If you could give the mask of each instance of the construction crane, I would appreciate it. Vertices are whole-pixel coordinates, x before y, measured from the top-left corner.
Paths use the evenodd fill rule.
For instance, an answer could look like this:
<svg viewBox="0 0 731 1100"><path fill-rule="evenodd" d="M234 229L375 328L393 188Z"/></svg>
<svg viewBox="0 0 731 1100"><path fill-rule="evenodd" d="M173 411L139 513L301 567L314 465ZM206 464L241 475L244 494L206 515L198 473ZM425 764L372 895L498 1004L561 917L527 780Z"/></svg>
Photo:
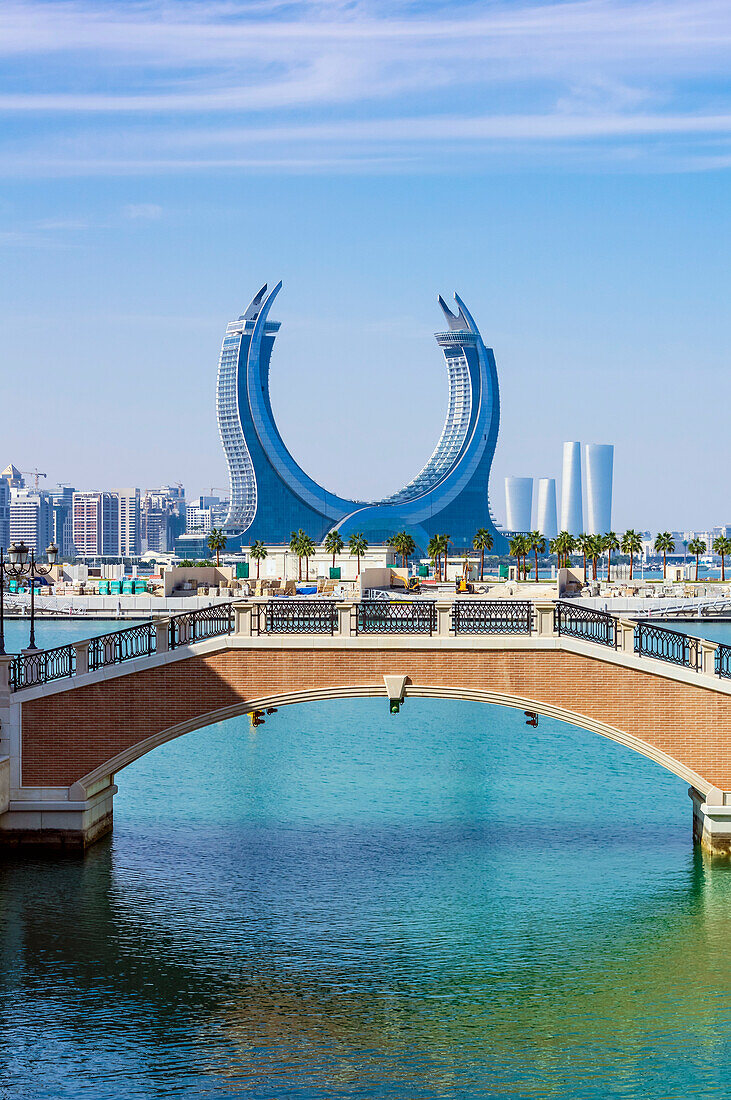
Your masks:
<svg viewBox="0 0 731 1100"><path fill-rule="evenodd" d="M35 481L35 489L38 490L39 486L39 478L47 479L47 474L39 471L37 468L31 471L19 471L23 477L33 477Z"/></svg>

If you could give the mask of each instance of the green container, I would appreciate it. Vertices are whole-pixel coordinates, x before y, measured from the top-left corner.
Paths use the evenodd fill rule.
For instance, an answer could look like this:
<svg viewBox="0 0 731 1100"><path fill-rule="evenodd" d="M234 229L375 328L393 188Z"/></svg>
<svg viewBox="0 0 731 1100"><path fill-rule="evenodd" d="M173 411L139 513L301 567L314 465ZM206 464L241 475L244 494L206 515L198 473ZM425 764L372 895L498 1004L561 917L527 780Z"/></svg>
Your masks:
<svg viewBox="0 0 731 1100"><path fill-rule="evenodd" d="M145 580L134 580L134 594L145 594L147 590L147 584Z"/></svg>
<svg viewBox="0 0 731 1100"><path fill-rule="evenodd" d="M124 580L122 586L122 594L127 594L132 595L134 591L134 586L132 580Z"/></svg>
<svg viewBox="0 0 731 1100"><path fill-rule="evenodd" d="M240 562L236 564L236 579L249 579L249 562Z"/></svg>
<svg viewBox="0 0 731 1100"><path fill-rule="evenodd" d="M99 595L110 595L110 584L109 580L104 579L99 581Z"/></svg>
<svg viewBox="0 0 731 1100"><path fill-rule="evenodd" d="M423 577L428 577L429 573L429 567L426 565L419 565L418 570L418 576Z"/></svg>
<svg viewBox="0 0 731 1100"><path fill-rule="evenodd" d="M18 593L18 584L17 580L10 580L9 583L8 589L10 593Z"/></svg>
<svg viewBox="0 0 731 1100"><path fill-rule="evenodd" d="M500 564L499 566L498 575L499 579L507 579L509 575L509 569L507 564Z"/></svg>
<svg viewBox="0 0 731 1100"><path fill-rule="evenodd" d="M332 580L341 580L341 567L330 567L329 572L329 578Z"/></svg>
<svg viewBox="0 0 731 1100"><path fill-rule="evenodd" d="M122 585L120 581L116 580L112 580L110 586L112 595L120 595L122 591Z"/></svg>

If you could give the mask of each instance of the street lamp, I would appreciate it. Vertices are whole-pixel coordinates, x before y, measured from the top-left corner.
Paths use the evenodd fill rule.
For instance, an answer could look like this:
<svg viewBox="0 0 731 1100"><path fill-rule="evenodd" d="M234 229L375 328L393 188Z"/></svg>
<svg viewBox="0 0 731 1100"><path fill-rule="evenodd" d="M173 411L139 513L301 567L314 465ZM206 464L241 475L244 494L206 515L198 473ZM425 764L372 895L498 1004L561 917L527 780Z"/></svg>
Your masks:
<svg viewBox="0 0 731 1100"><path fill-rule="evenodd" d="M4 600L5 576L15 579L30 576L31 600L30 633L29 650L36 651L34 621L34 587L33 580L36 575L44 576L50 573L58 554L58 547L53 541L45 551L49 564L45 567L36 564L34 550L29 548L21 539L20 542L11 544L7 551L7 563L3 557L3 548L0 546L0 655L5 655L4 640Z"/></svg>

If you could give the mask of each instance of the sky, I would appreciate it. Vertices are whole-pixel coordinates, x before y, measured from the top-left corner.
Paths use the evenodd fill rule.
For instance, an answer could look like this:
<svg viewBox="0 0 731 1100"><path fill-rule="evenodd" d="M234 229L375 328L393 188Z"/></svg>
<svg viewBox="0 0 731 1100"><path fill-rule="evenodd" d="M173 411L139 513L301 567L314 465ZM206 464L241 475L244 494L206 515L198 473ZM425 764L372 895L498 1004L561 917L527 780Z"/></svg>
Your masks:
<svg viewBox="0 0 731 1100"><path fill-rule="evenodd" d="M423 465L437 441L446 409L446 371L432 334L444 327L436 296L460 293L496 355L501 389L501 430L489 493L496 516L504 520L504 476L560 476L562 440L615 443L614 526L656 530L730 523L729 231L731 223L731 6L727 0L607 0L451 3L243 0L4 2L0 8L0 364L0 463L47 472L46 488L59 482L92 488L184 482L188 496L228 486L215 420L215 374L223 332L264 282L285 281L271 317L282 322L270 372L273 406L284 440L308 473L342 495L374 499L399 488Z"/></svg>

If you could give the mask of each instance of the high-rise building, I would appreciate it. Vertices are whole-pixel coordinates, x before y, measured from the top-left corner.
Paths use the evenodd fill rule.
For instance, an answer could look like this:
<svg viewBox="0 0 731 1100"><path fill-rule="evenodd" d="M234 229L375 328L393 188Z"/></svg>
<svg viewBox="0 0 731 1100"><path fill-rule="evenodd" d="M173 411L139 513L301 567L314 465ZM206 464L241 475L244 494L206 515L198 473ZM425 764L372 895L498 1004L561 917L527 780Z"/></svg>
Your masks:
<svg viewBox="0 0 731 1100"><path fill-rule="evenodd" d="M527 532L531 530L531 523L533 488L533 479L526 477L505 477L506 522L507 530L515 532Z"/></svg>
<svg viewBox="0 0 731 1100"><path fill-rule="evenodd" d="M49 492L53 509L53 541L58 546L60 557L71 557L75 552L73 542L73 501L74 487L61 485Z"/></svg>
<svg viewBox="0 0 731 1100"><path fill-rule="evenodd" d="M497 371L492 351L486 348L476 324L462 300L455 294L456 313L438 298L449 331L436 333L436 340L443 353L449 381L449 404L442 434L433 453L418 475L398 492L382 500L370 502L349 500L325 489L306 474L289 453L274 421L269 394L269 366L279 323L268 319L270 310L282 283L269 292L264 285L241 317L227 325L218 367L217 410L220 435L229 469L231 500L226 522L230 550L258 539L274 544L288 541L293 530L303 527L318 543L330 529L337 529L344 538L361 531L371 542L380 542L400 530L407 530L423 552L433 534L449 532L455 547L470 546L476 529L483 527L493 535L496 553L506 550L505 538L495 527L488 502L488 481L499 428L499 397Z"/></svg>
<svg viewBox="0 0 731 1100"><path fill-rule="evenodd" d="M72 539L75 550L81 557L91 557L102 556L117 557L120 553L119 524L119 501L116 493L106 492L75 492L72 499Z"/></svg>
<svg viewBox="0 0 731 1100"><path fill-rule="evenodd" d="M139 555L141 551L141 527L140 488L116 489L115 491L118 501L119 545L118 553L122 556L127 557Z"/></svg>
<svg viewBox="0 0 731 1100"><path fill-rule="evenodd" d="M197 505L187 505L186 510L186 533L206 533L210 531L214 525L212 511L211 507L201 507Z"/></svg>
<svg viewBox="0 0 731 1100"><path fill-rule="evenodd" d="M581 442L564 442L562 471L561 494L560 530L566 531L575 536L584 532L583 521L582 484L581 467Z"/></svg>
<svg viewBox="0 0 731 1100"><path fill-rule="evenodd" d="M590 534L601 534L611 531L613 464L614 446L609 444L586 444L584 453L585 463L587 516L586 531Z"/></svg>
<svg viewBox="0 0 731 1100"><path fill-rule="evenodd" d="M556 483L555 478L540 478L538 482L536 517L535 529L548 539L553 539L558 535L557 518Z"/></svg>
<svg viewBox="0 0 731 1100"><path fill-rule="evenodd" d="M10 542L10 488L8 483L4 477L0 477L0 547L7 548Z"/></svg>
<svg viewBox="0 0 731 1100"><path fill-rule="evenodd" d="M53 510L50 495L44 491L25 488L11 488L9 541L16 542L22 541L39 556L43 555L53 538Z"/></svg>
<svg viewBox="0 0 731 1100"><path fill-rule="evenodd" d="M21 472L11 463L1 472L0 477L6 481L11 489L20 488L25 488L25 482Z"/></svg>

